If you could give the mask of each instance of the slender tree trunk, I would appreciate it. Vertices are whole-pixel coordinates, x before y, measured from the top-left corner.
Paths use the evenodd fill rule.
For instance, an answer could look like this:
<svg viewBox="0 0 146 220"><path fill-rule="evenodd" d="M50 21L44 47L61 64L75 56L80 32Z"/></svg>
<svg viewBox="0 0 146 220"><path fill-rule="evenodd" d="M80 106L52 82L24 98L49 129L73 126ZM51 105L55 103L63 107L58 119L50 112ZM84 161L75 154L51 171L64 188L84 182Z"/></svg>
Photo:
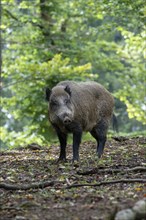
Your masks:
<svg viewBox="0 0 146 220"><path fill-rule="evenodd" d="M41 16L42 20L47 21L45 22L49 22L51 19L51 17L49 15L50 8L51 7L47 6L47 1L45 0L40 0L40 6Z"/></svg>
<svg viewBox="0 0 146 220"><path fill-rule="evenodd" d="M52 10L52 8L51 7L47 5L47 1L45 0L40 0L40 15L44 29L43 27L43 34L46 36L50 36L51 28L53 24L52 19L50 15L50 13Z"/></svg>
<svg viewBox="0 0 146 220"><path fill-rule="evenodd" d="M41 23L43 28L42 29L42 33L45 38L45 41L48 48L50 47L53 52L54 49L53 47L55 44L51 31L53 26L53 21L51 16L51 12L54 10L53 6L48 5L48 1L46 0L40 0L40 13Z"/></svg>

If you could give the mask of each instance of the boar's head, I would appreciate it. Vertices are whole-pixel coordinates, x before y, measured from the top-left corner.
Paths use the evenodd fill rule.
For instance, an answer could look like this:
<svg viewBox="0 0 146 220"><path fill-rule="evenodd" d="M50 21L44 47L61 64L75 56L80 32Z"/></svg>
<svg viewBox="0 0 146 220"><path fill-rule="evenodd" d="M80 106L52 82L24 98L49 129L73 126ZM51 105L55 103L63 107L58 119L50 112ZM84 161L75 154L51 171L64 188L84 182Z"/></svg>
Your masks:
<svg viewBox="0 0 146 220"><path fill-rule="evenodd" d="M68 125L73 121L74 113L74 107L72 103L71 97L72 95L69 86L55 86L51 91L48 87L46 90L46 99L49 103L49 117L52 124L61 125Z"/></svg>

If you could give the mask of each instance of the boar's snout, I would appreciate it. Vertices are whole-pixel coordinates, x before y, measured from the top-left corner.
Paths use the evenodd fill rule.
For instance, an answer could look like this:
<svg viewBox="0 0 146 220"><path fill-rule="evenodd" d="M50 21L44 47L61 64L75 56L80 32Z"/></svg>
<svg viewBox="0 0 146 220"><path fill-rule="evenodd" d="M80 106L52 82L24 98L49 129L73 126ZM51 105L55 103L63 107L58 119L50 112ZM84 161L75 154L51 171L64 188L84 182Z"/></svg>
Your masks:
<svg viewBox="0 0 146 220"><path fill-rule="evenodd" d="M66 116L63 121L64 124L67 125L71 123L72 122L70 118Z"/></svg>
<svg viewBox="0 0 146 220"><path fill-rule="evenodd" d="M58 116L58 117L61 122L65 125L67 125L71 123L72 121L71 117L69 115L63 114L61 115Z"/></svg>

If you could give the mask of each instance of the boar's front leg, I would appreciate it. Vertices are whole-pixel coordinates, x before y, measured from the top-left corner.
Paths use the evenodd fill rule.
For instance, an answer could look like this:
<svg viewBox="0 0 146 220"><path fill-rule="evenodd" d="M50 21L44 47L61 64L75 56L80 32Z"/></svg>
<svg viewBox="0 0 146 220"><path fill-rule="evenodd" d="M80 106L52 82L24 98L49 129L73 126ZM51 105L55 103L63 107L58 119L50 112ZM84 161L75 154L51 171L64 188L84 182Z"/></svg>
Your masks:
<svg viewBox="0 0 146 220"><path fill-rule="evenodd" d="M79 146L81 142L82 132L82 130L78 131L73 132L73 161L77 160L78 162L79 158Z"/></svg>
<svg viewBox="0 0 146 220"><path fill-rule="evenodd" d="M97 143L97 152L99 159L103 153L104 147L105 145L107 132L108 128L108 124L103 120L102 120L96 125L97 126L93 128L91 132L90 132L92 136L96 139Z"/></svg>
<svg viewBox="0 0 146 220"><path fill-rule="evenodd" d="M66 161L66 152L67 138L67 134L62 132L59 128L55 128L57 133L58 138L60 143L60 155L58 161L62 160L65 161Z"/></svg>

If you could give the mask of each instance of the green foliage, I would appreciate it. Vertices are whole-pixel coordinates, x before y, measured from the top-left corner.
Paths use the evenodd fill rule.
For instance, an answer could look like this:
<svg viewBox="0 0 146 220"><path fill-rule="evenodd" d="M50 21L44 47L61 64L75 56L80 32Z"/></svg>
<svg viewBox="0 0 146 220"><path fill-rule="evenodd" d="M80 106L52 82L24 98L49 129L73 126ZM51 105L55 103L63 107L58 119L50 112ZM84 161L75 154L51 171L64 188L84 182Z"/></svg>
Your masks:
<svg viewBox="0 0 146 220"><path fill-rule="evenodd" d="M3 50L2 95L1 132L2 146L11 146L23 144L34 140L43 143L51 140L53 134L48 124L47 115L47 105L44 99L44 92L46 86L52 87L61 80L97 80L101 83L113 93L115 97L122 101L123 105L119 104L115 107L123 109L117 112L120 122L125 116L125 105L126 105L129 118L133 118L144 124L146 120L144 112L145 108L144 100L145 96L144 84L145 80L144 55L144 45L145 41L144 30L144 17L146 14L145 5L142 0L135 1L127 0L122 1L116 0L85 1L81 0L60 0L59 2L55 0L35 0L31 1L27 0L21 0L17 1L13 0L2 0L3 13L1 27L2 32ZM126 124L131 123L126 118Z"/></svg>
<svg viewBox="0 0 146 220"><path fill-rule="evenodd" d="M145 84L146 76L146 71L144 62L145 56L144 58L145 50L145 36L144 31L139 34L135 36L132 32L122 31L123 35L125 39L125 44L121 46L118 50L119 57L120 55L121 57L123 62L125 62L125 66L124 71L120 74L121 78L120 80L121 82L122 88L116 93L116 97L117 97L126 104L127 108L127 111L130 118L135 118L139 121L140 121L144 124L146 124L146 116L145 112L146 108L146 102L145 98L146 92ZM122 73L124 72L125 74Z"/></svg>
<svg viewBox="0 0 146 220"><path fill-rule="evenodd" d="M36 139L37 141L44 140L44 138L49 141L51 136L48 133L48 126L49 128L47 117L47 104L45 101L45 87L49 86L50 88L60 81L67 79L82 80L89 78L90 79L95 79L96 76L90 73L91 66L89 63L85 65L79 66L73 66L68 62L70 62L69 58L63 59L62 60L61 55L55 55L53 59L47 62L39 63L31 63L23 56L16 59L14 63L7 68L7 72L11 72L12 76L11 76L14 83L11 86L11 98L3 97L1 100L3 106L2 111L10 115L13 120L18 121L21 119L22 125L21 132L15 133L17 132L13 131L8 135L5 129L2 132L2 140L4 140L11 146L14 144L20 144L25 137L30 136L24 143L30 142L30 140ZM17 138L17 142L9 141L13 136ZM13 130L13 125L9 125L9 130ZM24 76L23 79L17 73L21 72L21 75Z"/></svg>

